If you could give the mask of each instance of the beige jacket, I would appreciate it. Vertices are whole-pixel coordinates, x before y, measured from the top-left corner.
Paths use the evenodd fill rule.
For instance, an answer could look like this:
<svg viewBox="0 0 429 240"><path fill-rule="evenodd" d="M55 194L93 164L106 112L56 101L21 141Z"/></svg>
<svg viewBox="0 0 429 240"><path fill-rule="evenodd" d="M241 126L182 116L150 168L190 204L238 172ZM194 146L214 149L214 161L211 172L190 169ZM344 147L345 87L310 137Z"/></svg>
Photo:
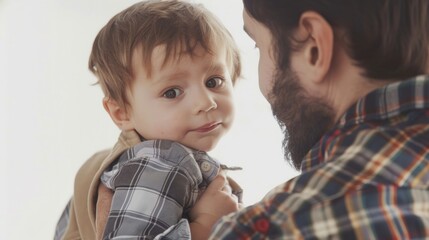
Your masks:
<svg viewBox="0 0 429 240"><path fill-rule="evenodd" d="M118 141L114 147L110 150L101 151L95 154L82 165L77 174L75 179L74 192L70 210L70 221L63 237L64 240L72 240L83 239L94 240L96 237L96 226L95 222L98 187L100 182L100 176L104 171L114 160L118 158L121 153L127 149L137 144L141 141L136 132L132 131L120 133Z"/></svg>
<svg viewBox="0 0 429 240"><path fill-rule="evenodd" d="M138 135L135 131L127 131L120 134L118 141L112 149L98 152L86 161L78 171L75 180L73 199L72 198L70 209L69 224L63 236L62 240L92 240L96 239L96 206L97 202L98 188L100 181L100 177L106 168L110 166L113 161L117 159L122 152L131 147L137 144L141 141ZM228 177L228 181L235 194L239 196L239 202L241 202L242 189L240 187L235 181Z"/></svg>

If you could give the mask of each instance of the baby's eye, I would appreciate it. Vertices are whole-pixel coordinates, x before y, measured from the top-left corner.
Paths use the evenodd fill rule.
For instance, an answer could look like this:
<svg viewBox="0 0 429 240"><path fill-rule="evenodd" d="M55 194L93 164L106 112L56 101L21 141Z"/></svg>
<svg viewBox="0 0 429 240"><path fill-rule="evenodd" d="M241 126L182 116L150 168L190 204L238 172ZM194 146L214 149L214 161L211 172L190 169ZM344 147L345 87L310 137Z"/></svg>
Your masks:
<svg viewBox="0 0 429 240"><path fill-rule="evenodd" d="M177 97L183 93L182 90L181 90L177 88L173 88L168 90L163 93L163 97L170 99L173 99Z"/></svg>
<svg viewBox="0 0 429 240"><path fill-rule="evenodd" d="M213 77L209 79L208 79L205 84L207 88L217 88L221 87L224 83L224 80L222 78L218 77Z"/></svg>

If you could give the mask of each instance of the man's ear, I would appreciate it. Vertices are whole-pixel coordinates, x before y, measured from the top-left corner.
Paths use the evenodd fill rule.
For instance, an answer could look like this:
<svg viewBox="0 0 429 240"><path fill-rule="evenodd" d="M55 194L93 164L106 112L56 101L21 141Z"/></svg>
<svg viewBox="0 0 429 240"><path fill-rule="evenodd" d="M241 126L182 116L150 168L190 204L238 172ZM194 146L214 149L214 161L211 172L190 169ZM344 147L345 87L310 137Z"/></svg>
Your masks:
<svg viewBox="0 0 429 240"><path fill-rule="evenodd" d="M334 46L334 34L331 25L320 14L310 11L302 13L299 24L299 31L307 37L303 50L305 63L307 66L308 73L312 75L311 79L317 83L324 80L330 69L333 56Z"/></svg>
<svg viewBox="0 0 429 240"><path fill-rule="evenodd" d="M132 122L127 113L126 109L120 107L118 103L114 100L107 97L103 98L103 105L105 109L110 116L113 121L120 129L124 131L126 130L130 130L134 129Z"/></svg>

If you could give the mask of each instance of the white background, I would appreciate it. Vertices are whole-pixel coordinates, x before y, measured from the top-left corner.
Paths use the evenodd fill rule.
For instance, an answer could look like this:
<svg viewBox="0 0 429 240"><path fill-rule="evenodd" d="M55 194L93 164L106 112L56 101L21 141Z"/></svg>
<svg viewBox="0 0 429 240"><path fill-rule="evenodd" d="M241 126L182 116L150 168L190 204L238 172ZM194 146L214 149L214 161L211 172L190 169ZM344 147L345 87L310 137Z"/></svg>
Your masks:
<svg viewBox="0 0 429 240"><path fill-rule="evenodd" d="M93 39L102 26L115 14L136 1L126 0L0 0L0 185L0 239L52 239L56 222L62 210L72 194L74 175L82 163L96 151L111 147L115 142L119 132L101 106L102 93L99 86L92 86L96 79L86 68ZM257 66L258 52L253 48L254 44L242 30L242 4L240 0L194 0L203 4L217 15L234 36L241 50L245 77L237 85L235 90L237 111L235 124L230 132L210 154L230 165L237 165L245 168L242 172L230 174L245 188L245 204L249 205L259 200L273 187L297 174L283 159L281 147L281 132L271 113L270 107L258 90Z"/></svg>

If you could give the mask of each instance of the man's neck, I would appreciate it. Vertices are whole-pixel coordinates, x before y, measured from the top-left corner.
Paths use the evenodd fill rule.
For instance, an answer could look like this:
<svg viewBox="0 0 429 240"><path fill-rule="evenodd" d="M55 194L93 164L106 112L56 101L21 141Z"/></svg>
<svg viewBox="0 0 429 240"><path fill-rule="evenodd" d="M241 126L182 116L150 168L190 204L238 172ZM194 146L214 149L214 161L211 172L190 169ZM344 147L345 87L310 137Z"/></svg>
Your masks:
<svg viewBox="0 0 429 240"><path fill-rule="evenodd" d="M352 60L347 55L344 51L340 51L335 54L332 65L335 66L329 77L328 85L328 100L335 112L335 119L337 122L347 110L350 107L373 90L377 89L394 82L394 80L387 80L373 79L365 77L362 69L353 64Z"/></svg>

